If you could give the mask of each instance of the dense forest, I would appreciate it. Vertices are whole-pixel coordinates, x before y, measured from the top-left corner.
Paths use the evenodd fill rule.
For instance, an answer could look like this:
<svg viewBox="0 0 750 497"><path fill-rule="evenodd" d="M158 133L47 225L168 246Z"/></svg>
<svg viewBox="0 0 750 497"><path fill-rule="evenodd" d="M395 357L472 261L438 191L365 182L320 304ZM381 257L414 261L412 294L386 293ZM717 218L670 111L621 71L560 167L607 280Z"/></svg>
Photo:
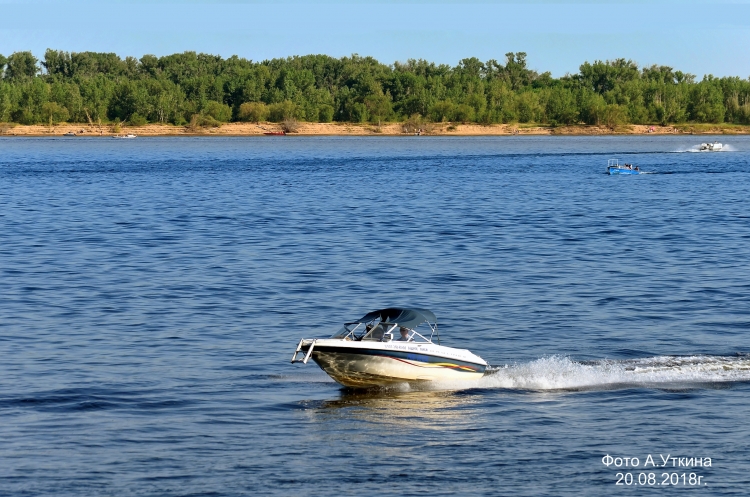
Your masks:
<svg viewBox="0 0 750 497"><path fill-rule="evenodd" d="M504 63L465 58L454 67L417 60L385 65L370 57L357 56L335 58L323 55L299 56L255 62L235 56L225 59L218 56L188 52L161 57L150 55L122 58L112 53L72 53L48 49L40 62L31 52L17 52L0 58L0 121L27 124L68 122L95 123L119 122L135 124L156 123L216 125L231 121L381 122L414 119L437 122L584 124L660 124L690 122L750 124L750 78L706 76L699 82L694 75L663 66L640 67L628 59L581 64L579 73L557 78L527 68L526 53L506 53Z"/></svg>

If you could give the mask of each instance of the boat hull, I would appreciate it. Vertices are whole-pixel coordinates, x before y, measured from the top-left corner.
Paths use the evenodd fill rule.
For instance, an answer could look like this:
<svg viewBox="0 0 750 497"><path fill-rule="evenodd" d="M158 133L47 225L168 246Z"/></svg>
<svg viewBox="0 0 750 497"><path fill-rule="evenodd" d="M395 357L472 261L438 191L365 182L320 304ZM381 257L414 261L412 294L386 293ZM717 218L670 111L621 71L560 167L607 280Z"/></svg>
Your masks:
<svg viewBox="0 0 750 497"><path fill-rule="evenodd" d="M391 349L386 349L381 346L372 348L323 345L316 344L311 355L312 359L333 379L346 387L363 388L392 385L398 383L415 383L431 381L447 381L479 379L485 374L486 363L463 360L435 355L434 351L420 350L416 346L398 345L390 345Z"/></svg>
<svg viewBox="0 0 750 497"><path fill-rule="evenodd" d="M608 168L608 171L610 175L636 175L641 173L642 172L638 170L619 168Z"/></svg>

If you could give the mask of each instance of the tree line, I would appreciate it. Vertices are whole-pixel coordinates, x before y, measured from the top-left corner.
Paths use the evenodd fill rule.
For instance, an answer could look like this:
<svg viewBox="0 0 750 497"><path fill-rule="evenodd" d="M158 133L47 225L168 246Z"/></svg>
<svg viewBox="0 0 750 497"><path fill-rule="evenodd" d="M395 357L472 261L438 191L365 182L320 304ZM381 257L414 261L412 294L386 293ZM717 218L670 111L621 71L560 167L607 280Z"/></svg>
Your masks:
<svg viewBox="0 0 750 497"><path fill-rule="evenodd" d="M232 121L382 122L415 119L438 122L574 124L578 123L614 126L620 124L725 123L750 124L750 78L705 76L698 82L695 76L666 66L640 67L631 60L620 59L581 64L579 72L554 79L549 72L539 73L527 67L526 52L506 53L504 62L466 58L453 66L412 59L387 66L371 57L356 56L337 58L321 55L296 56L257 62L234 56L228 58L192 52L164 56L120 57L114 53L70 52L48 49L41 61L28 51L0 57L0 121L27 124L70 122L91 123L126 122L136 125L156 123L216 125Z"/></svg>

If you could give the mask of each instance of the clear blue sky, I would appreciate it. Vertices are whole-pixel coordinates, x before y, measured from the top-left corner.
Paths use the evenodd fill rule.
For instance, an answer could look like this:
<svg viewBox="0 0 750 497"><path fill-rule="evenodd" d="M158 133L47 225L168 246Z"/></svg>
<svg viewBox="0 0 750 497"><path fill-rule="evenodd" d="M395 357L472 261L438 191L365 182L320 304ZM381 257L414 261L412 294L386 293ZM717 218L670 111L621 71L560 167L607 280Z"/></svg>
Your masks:
<svg viewBox="0 0 750 497"><path fill-rule="evenodd" d="M577 72L581 62L625 57L644 65L658 63L696 74L750 76L750 0L682 0L578 1L530 0L525 2L492 0L464 3L441 1L350 1L306 2L245 0L209 1L39 0L0 0L0 53L6 55L19 50L31 50L40 58L47 47L69 51L103 51L139 57L145 54L163 55L190 50L228 56L235 54L256 61L276 57L320 53L338 57L351 54L370 55L385 63L415 58L454 65L464 57L502 60L508 51L526 51L530 67L559 76Z"/></svg>

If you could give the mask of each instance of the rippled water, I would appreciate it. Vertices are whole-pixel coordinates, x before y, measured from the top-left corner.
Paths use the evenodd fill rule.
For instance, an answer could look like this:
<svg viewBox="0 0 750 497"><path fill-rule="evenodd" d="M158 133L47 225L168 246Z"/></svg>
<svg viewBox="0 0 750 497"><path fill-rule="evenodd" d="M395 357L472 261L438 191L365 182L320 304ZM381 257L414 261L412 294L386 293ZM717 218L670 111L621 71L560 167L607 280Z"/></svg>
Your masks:
<svg viewBox="0 0 750 497"><path fill-rule="evenodd" d="M623 469L602 464L603 456L639 457L636 480L647 455L711 458L711 467L647 467L661 484L664 471L698 474L710 495L746 495L750 477L750 342L750 138L718 137L731 147L722 153L688 153L707 137L647 137L367 138L306 138L0 139L0 495L575 495L638 494L644 489L614 485ZM314 365L288 363L299 337L328 336L343 321L387 305L425 306L437 314L444 344L471 349L499 369L478 382L360 393L343 390ZM648 175L615 178L604 174L608 157L639 165Z"/></svg>

